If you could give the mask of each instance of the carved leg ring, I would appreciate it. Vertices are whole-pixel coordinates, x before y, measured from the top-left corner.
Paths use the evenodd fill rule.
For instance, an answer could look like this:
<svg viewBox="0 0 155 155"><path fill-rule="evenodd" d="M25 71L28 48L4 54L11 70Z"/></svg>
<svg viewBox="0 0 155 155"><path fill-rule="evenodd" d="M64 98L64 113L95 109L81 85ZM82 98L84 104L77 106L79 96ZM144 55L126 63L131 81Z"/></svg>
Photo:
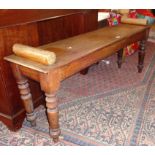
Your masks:
<svg viewBox="0 0 155 155"><path fill-rule="evenodd" d="M27 118L28 122L29 120L32 126L36 126L36 114L35 116L33 105L32 98L29 87L28 80L26 79L23 81L19 81L17 82L21 97L22 100L26 111Z"/></svg>
<svg viewBox="0 0 155 155"><path fill-rule="evenodd" d="M59 122L59 115L57 103L57 99L55 94L49 94L45 93L46 97L45 101L46 99L47 112L49 124L50 129L49 129L51 137L52 137L54 142L58 142L60 133Z"/></svg>
<svg viewBox="0 0 155 155"><path fill-rule="evenodd" d="M138 64L137 69L138 67L138 72L141 73L144 65L145 49L145 45L146 41L144 40L143 39L140 43L140 49L138 53Z"/></svg>
<svg viewBox="0 0 155 155"><path fill-rule="evenodd" d="M122 49L118 51L117 54L117 60L118 68L121 68L123 57L123 49Z"/></svg>

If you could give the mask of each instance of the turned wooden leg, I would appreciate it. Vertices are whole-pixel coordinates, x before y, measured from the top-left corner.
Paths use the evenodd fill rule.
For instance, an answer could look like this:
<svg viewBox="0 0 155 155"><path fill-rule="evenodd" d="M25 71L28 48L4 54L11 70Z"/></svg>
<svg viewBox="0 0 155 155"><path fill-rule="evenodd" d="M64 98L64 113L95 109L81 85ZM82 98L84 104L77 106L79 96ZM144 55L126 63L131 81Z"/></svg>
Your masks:
<svg viewBox="0 0 155 155"><path fill-rule="evenodd" d="M26 79L23 81L17 81L18 87L20 92L21 98L23 102L26 112L28 122L29 120L32 126L36 126L36 114L35 116L33 105L32 98L29 87L28 80Z"/></svg>
<svg viewBox="0 0 155 155"><path fill-rule="evenodd" d="M14 76L16 78L16 82L17 82L21 98L23 102L24 107L26 111L27 120L30 121L30 122L32 126L36 126L36 115L35 115L33 106L32 97L31 95L29 86L28 81L21 73L17 65L11 64L13 65L11 65Z"/></svg>
<svg viewBox="0 0 155 155"><path fill-rule="evenodd" d="M117 53L117 60L118 68L121 68L122 63L123 59L123 49L120 49Z"/></svg>
<svg viewBox="0 0 155 155"><path fill-rule="evenodd" d="M52 137L54 142L58 142L60 133L59 122L59 114L58 110L57 99L55 94L49 94L45 93L46 98L45 101L46 99L47 112L49 124L50 129L49 129L51 137Z"/></svg>
<svg viewBox="0 0 155 155"><path fill-rule="evenodd" d="M138 67L137 65L138 69L138 72L141 73L144 65L145 49L145 45L146 41L144 40L143 39L140 43L140 48L138 52Z"/></svg>

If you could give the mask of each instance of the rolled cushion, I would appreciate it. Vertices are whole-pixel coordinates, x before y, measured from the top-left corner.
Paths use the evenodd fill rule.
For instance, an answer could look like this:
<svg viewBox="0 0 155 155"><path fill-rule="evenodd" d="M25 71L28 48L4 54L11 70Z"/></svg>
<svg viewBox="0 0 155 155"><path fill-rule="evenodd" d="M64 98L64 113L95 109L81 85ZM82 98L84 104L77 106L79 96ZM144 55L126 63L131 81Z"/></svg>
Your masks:
<svg viewBox="0 0 155 155"><path fill-rule="evenodd" d="M26 58L26 59L30 60L46 65L51 65L55 63L56 61L56 54L54 52L41 49L25 45L21 44L14 44L13 47L13 51L15 54L16 55L20 57Z"/></svg>

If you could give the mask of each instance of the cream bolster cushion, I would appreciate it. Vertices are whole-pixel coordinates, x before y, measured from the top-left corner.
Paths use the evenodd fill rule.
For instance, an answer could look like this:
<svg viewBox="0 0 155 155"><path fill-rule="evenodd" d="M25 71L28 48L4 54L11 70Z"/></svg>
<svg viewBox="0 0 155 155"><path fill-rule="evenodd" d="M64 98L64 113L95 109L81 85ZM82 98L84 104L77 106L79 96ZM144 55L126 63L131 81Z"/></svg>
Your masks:
<svg viewBox="0 0 155 155"><path fill-rule="evenodd" d="M140 19L134 18L129 18L125 16L122 16L121 21L121 23L131 24L140 25L147 25L148 23L148 21L146 19L142 19L138 18Z"/></svg>
<svg viewBox="0 0 155 155"><path fill-rule="evenodd" d="M32 47L30 46L25 45L21 44L14 44L13 47L13 51L15 54L16 55L20 57L22 57L33 61L38 62L45 65L51 65L55 63L56 59L56 54L54 52L41 49Z"/></svg>

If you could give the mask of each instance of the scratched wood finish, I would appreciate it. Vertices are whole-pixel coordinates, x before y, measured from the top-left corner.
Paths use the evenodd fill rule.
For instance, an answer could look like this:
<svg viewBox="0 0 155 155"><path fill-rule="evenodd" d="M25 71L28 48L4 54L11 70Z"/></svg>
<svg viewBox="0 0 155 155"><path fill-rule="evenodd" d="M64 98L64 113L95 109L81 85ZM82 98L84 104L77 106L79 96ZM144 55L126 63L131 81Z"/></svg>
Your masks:
<svg viewBox="0 0 155 155"><path fill-rule="evenodd" d="M57 60L55 64L47 66L13 55L4 58L12 64L16 64L18 67L21 74L39 82L41 87L41 90L45 92L46 98L46 104L48 117L49 127L50 134L54 142L58 141L60 133L59 122L59 113L57 105L56 93L60 87L61 81L104 58L105 58L115 53L118 53L118 66L120 69L122 62L121 63L122 53L122 49L128 45L136 41L140 41L141 43L139 55L138 68L138 72L142 71L145 53L144 42L148 37L150 26L136 26L124 24L114 27L103 28L98 30L83 34L73 37L52 43L38 47L50 51L54 51L57 56ZM14 72L14 75L18 82L18 78Z"/></svg>
<svg viewBox="0 0 155 155"><path fill-rule="evenodd" d="M92 30L97 28L97 10L55 10L57 9L51 10L47 10L41 9L43 10L0 10L0 71L0 121L3 121L11 130L15 130L19 129L22 125L23 120L25 116L25 111L21 103L21 99L20 98L18 89L10 67L7 62L3 60L3 57L12 54L12 47L14 43L19 43L26 44L32 46L37 46L69 37L85 32ZM38 83L32 80L29 80L33 99L34 103L34 107L44 102L44 92L40 91L40 87ZM35 71L31 73L31 77L36 77L36 73ZM25 72L29 72L25 67L24 70Z"/></svg>

